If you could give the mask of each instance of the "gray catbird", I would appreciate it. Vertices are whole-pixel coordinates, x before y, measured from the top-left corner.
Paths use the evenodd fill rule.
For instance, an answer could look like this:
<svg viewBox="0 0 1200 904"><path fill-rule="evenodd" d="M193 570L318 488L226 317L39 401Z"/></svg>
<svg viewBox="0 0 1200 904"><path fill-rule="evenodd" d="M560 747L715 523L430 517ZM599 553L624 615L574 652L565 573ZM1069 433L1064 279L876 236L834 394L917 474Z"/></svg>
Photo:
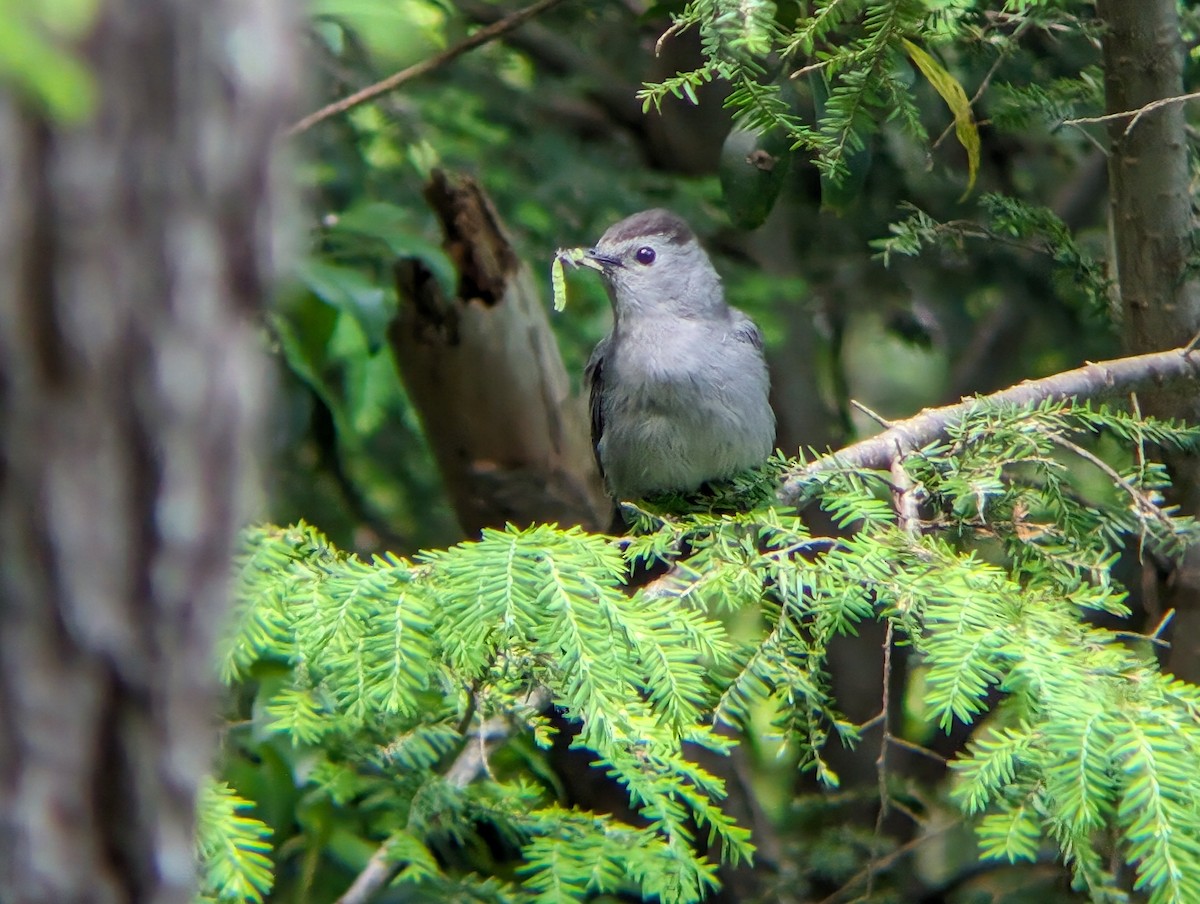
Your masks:
<svg viewBox="0 0 1200 904"><path fill-rule="evenodd" d="M584 372L590 391L593 444L609 490L618 499L638 498L661 491L692 491L708 480L725 478L763 462L772 450L776 422L768 401L769 381L759 329L746 315L726 303L720 278L687 223L670 211L654 209L632 215L609 228L587 256L600 267L614 310L613 330L595 348Z"/></svg>

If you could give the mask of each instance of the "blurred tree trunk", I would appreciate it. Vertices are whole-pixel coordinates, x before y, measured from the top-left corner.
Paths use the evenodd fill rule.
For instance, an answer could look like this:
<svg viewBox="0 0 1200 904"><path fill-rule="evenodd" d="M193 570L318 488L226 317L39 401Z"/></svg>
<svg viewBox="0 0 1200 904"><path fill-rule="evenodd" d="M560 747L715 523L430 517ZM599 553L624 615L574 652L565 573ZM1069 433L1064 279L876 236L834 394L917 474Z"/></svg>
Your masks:
<svg viewBox="0 0 1200 904"><path fill-rule="evenodd" d="M1185 345L1200 327L1200 282L1187 268L1194 249L1186 124L1183 103L1171 103L1138 115L1115 118L1108 123L1110 142L1109 175L1112 231L1115 246L1124 342L1131 355ZM1153 102L1182 95L1184 51L1176 0L1097 0L1097 12L1106 26L1103 36L1107 108L1110 113L1138 110ZM1169 668L1182 677L1200 680L1200 550L1194 550L1168 578L1160 607L1176 609ZM1200 400L1192 392L1162 392L1145 395L1140 402L1145 413L1200 422ZM1193 457L1172 461L1177 500L1189 514L1200 514L1200 469Z"/></svg>
<svg viewBox="0 0 1200 904"><path fill-rule="evenodd" d="M82 123L55 122L16 92L0 90L0 446L0 892L4 902L186 902L193 896L192 801L214 746L212 640L225 608L231 542L243 513L264 386L252 317L262 299L270 254L271 143L294 81L283 0L104 0L76 54L95 80L97 103Z"/></svg>

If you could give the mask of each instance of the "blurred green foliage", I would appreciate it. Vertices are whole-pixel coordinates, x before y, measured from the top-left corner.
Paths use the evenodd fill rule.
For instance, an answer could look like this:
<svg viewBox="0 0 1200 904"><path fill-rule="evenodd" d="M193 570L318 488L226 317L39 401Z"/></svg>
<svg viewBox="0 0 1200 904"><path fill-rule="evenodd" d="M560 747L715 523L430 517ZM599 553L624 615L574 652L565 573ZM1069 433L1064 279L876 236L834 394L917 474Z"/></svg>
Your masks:
<svg viewBox="0 0 1200 904"><path fill-rule="evenodd" d="M31 101L45 109L51 117L67 122L77 121L87 116L96 102L96 85L84 62L70 45L86 34L97 13L100 0L0 0L0 78L13 83Z"/></svg>

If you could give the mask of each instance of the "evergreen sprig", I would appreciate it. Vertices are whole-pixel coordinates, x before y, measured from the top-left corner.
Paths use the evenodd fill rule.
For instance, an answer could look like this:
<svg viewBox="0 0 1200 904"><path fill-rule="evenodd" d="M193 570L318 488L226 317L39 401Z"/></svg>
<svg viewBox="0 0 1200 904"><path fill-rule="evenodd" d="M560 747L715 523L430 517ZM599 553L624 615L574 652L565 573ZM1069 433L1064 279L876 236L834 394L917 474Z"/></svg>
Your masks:
<svg viewBox="0 0 1200 904"><path fill-rule="evenodd" d="M1092 115L1103 108L1103 73L1096 67L1087 67L1076 77L1054 79L1046 83L1033 82L1025 84L1000 83L996 86L997 98L991 113L992 122L997 128L1010 131L1028 128L1033 122L1040 122L1052 127L1058 127L1063 121L1075 116Z"/></svg>
<svg viewBox="0 0 1200 904"><path fill-rule="evenodd" d="M759 0L691 0L676 14L662 41L690 28L698 31L703 61L698 67L643 86L639 93L644 109L657 108L669 95L697 103L697 89L716 80L728 84L725 105L734 111L738 128L759 133L785 133L795 149L806 150L828 183L840 183L868 164L862 156L872 135L891 122L918 142L928 138L913 80L924 76L952 108L959 136L973 161L979 153L969 98L971 93L956 70L970 66L971 56L995 61L983 84L995 86L984 102L998 125L1012 129L1038 116L1057 127L1080 106L1093 106L1103 87L1095 69L1084 71L1079 78L1028 85L1028 75L1018 61L1023 34L1066 29L1094 38L1096 26L1065 3L1010 2L1001 14L974 3L933 3L928 0L817 0L801 4L780 4ZM966 49L947 67L934 58L939 48ZM1024 83L1006 81L1001 64L1013 61Z"/></svg>
<svg viewBox="0 0 1200 904"><path fill-rule="evenodd" d="M1200 431L1115 410L1059 402L1021 409L980 404L940 442L909 454L889 472L831 468L814 474L805 499L825 507L845 535L815 536L795 513L762 502L762 484L790 464L779 460L682 512L676 501L634 509L642 533L621 540L546 525L485 531L479 540L406 560L385 555L368 562L335 549L309 525L249 531L239 561L239 603L220 665L227 682L256 697L242 743L275 744L273 757L292 750L307 812L343 822L313 824L311 843L352 829L382 846L399 882L421 893L469 900L568 902L591 894L630 893L672 902L699 901L716 883L716 865L699 852L713 842L729 862L750 859L753 839L722 809L728 788L685 753L688 744L727 754L736 740L716 730L718 722L740 727L765 714L798 763L831 787L839 780L824 756L830 739L853 745L860 729L839 714L826 664L828 645L866 620L887 619L918 659L926 718L944 730L958 723L977 726L969 749L955 761L955 800L976 823L983 855L1021 861L1054 847L1094 898L1117 893L1110 842L1154 902L1187 902L1200 898L1200 818L1193 803L1200 791L1200 690L1161 673L1147 646L1088 620L1089 612L1125 613L1125 592L1111 572L1115 558L1131 544L1148 556L1175 556L1198 536L1196 524L1162 506L1167 474L1150 457L1154 447L1195 448ZM626 792L639 823L563 807L538 762L551 735L542 703L547 696L579 730L575 740ZM266 828L234 814L241 801L228 793L201 838L213 898L257 901L270 882ZM635 591L624 584L631 563L665 566L666 574ZM481 878L497 855L519 859L511 881ZM758 504L733 506L738 489Z"/></svg>
<svg viewBox="0 0 1200 904"><path fill-rule="evenodd" d="M1050 209L1001 194L989 193L980 198L982 217L978 220L939 221L912 205L902 205L908 215L888 226L889 236L871 242L878 258L889 265L893 256L915 256L930 248L961 254L967 240L982 239L1001 247L1007 246L1048 256L1055 265L1055 287L1066 300L1077 303L1089 313L1098 316L1107 313L1112 285L1104 264L1081 246L1064 223Z"/></svg>
<svg viewBox="0 0 1200 904"><path fill-rule="evenodd" d="M201 901L260 904L273 885L273 866L269 855L271 830L264 822L243 814L254 805L237 795L227 784L210 779L202 784L197 801L196 847L202 873Z"/></svg>
<svg viewBox="0 0 1200 904"><path fill-rule="evenodd" d="M261 709L262 729L313 750L318 759L307 766L312 791L343 807L356 799L387 800L376 820L407 844L434 844L441 835L463 844L481 818L521 846L557 831L548 819L530 820L539 803L527 794L481 794L446 781L456 757L474 743L473 726L501 714L545 744L545 720L523 703L533 687L544 686L581 729L575 744L590 747L601 764L629 791L631 804L648 822L637 850L650 862L671 866L673 893L663 900L695 901L712 883L713 867L693 849L694 825L720 841L731 860L750 857L749 837L713 802L725 794L720 781L681 755L685 741L720 752L730 745L703 718L716 692L707 678L708 670L733 661L723 627L696 608L680 613L672 599L650 593L630 597L621 586L627 562L611 539L548 526L485 532L479 541L421 555L415 563L385 556L366 562L335 549L314 529L302 524L290 529L262 528L249 532L239 564L239 605L220 669L229 681L244 681L269 664L286 664L289 679L273 690ZM641 869L622 862L611 892L627 886L631 874L653 890L667 882L661 869ZM583 837L576 851L555 843L559 855L575 863L615 830L606 826L600 835ZM524 886L543 894L535 857ZM408 864L401 875L428 885L424 869Z"/></svg>
<svg viewBox="0 0 1200 904"><path fill-rule="evenodd" d="M813 152L816 164L823 174L837 182L847 175L850 158L865 147L867 138L885 121L897 121L911 134L923 138L926 134L910 89L911 74L903 44L906 39L937 38L940 12L921 0L886 0L867 4L857 0L819 0L797 17L781 16L776 3L739 0L693 0L674 19L670 32L698 28L704 63L695 69L643 87L639 94L645 109L658 108L668 95L695 101L698 87L719 78L731 85L725 103L734 110L741 128L758 132L783 131L797 147ZM807 122L790 100L785 66L803 65L824 79L814 122Z"/></svg>

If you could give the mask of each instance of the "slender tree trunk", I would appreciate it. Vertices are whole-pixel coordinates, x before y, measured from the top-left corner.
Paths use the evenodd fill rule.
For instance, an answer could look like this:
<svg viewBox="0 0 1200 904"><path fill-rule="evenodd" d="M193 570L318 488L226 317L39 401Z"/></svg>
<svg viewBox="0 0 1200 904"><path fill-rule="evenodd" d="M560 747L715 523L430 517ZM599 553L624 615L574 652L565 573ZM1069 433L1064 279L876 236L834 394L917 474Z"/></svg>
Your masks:
<svg viewBox="0 0 1200 904"><path fill-rule="evenodd" d="M1188 260L1194 249L1186 125L1183 103L1173 103L1133 116L1116 118L1109 123L1110 150L1109 169L1112 231L1115 245L1124 339L1129 353L1152 352L1186 344L1200 327L1200 283L1188 271ZM1103 41L1107 106L1109 113L1137 110L1155 101L1182 95L1184 51L1176 0L1097 0L1097 11L1105 26ZM1169 576L1162 605L1177 610L1169 668L1186 678L1200 679L1200 550L1193 551ZM1142 408L1148 414L1200 421L1200 399L1194 392L1164 391L1142 396ZM1200 514L1200 471L1194 458L1172 461L1178 501L1188 513Z"/></svg>
<svg viewBox="0 0 1200 904"><path fill-rule="evenodd" d="M1156 351L1185 344L1200 324L1200 298L1195 281L1186 279L1186 269L1193 247L1186 125L1184 103L1174 103L1135 117L1116 118L1110 122L1110 196L1126 345L1132 354ZM1106 26L1104 43L1105 79L1108 112L1113 113L1138 109L1154 101L1183 95L1183 47L1176 0L1098 0L1097 9Z"/></svg>
<svg viewBox="0 0 1200 904"><path fill-rule="evenodd" d="M214 746L211 640L224 611L230 542L242 516L264 386L252 317L262 298L270 254L271 142L293 80L283 0L102 0L89 35L73 51L95 79L98 102L84 123L53 123L17 94L0 91L0 460L0 896L6 904L30 902L184 902L191 899L193 798Z"/></svg>

